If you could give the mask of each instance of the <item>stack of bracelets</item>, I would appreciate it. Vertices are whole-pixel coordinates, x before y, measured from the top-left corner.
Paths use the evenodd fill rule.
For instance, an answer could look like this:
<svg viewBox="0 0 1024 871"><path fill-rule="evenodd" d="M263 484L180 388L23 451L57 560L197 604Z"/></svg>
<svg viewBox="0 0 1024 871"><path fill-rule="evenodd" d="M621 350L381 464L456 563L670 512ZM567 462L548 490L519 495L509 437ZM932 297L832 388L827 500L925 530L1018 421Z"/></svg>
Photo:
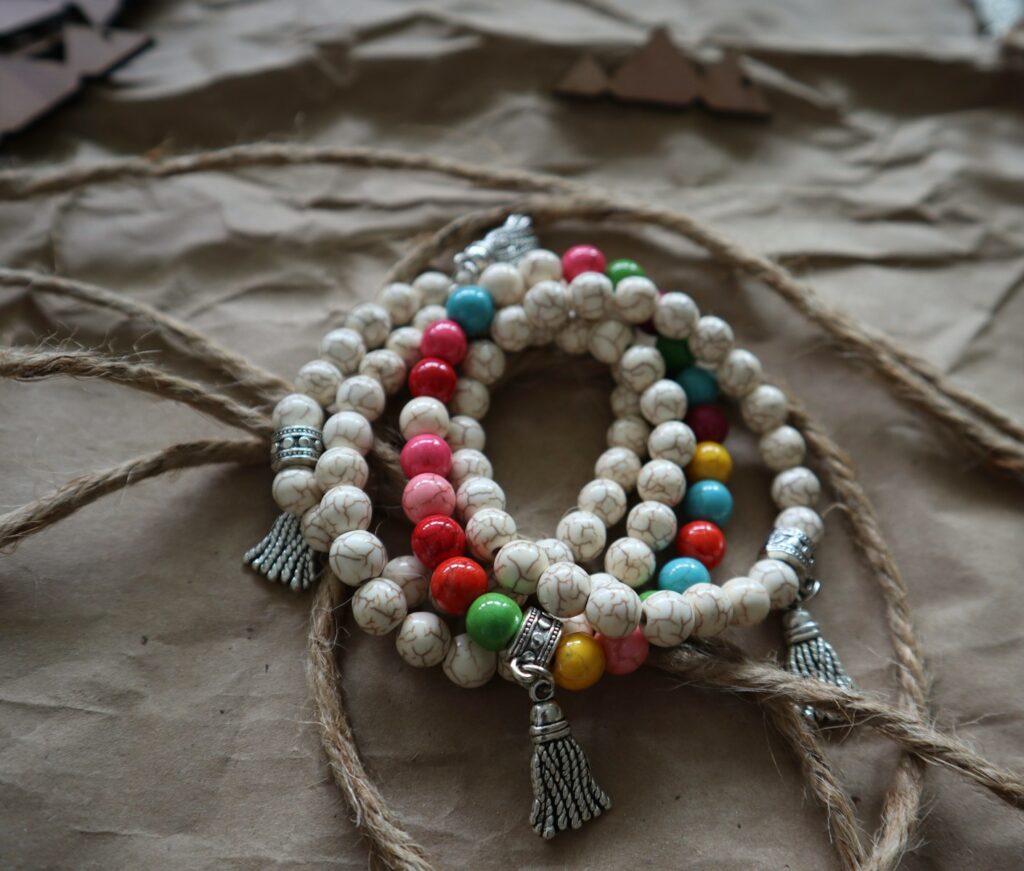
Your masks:
<svg viewBox="0 0 1024 871"><path fill-rule="evenodd" d="M472 283L434 271L382 288L376 302L359 304L321 341L319 358L300 368L296 388L274 408L273 499L284 513L268 537L245 556L248 563L272 578L302 589L316 578L316 553L327 554L329 570L352 589L353 620L367 633L384 636L396 629L396 652L414 668L439 666L459 687L479 688L497 674L529 689L532 700L534 828L547 838L610 807L552 697L555 688L583 691L606 674L628 674L643 665L651 645L666 648L762 622L772 609L783 610L791 669L847 686L851 682L801 603L818 589L809 571L825 528L816 511L820 482L804 462L805 441L787 422L787 397L765 381L757 356L736 347L727 322L702 313L685 292L661 292L634 260L607 261L592 245L575 245L561 256L527 243L508 251L494 242L499 229L464 267ZM610 367L616 385L610 397L615 418L593 474L551 538L533 541L521 537L484 450L489 391L506 370L506 354L553 342L568 355L590 354ZM720 394L738 403L743 420L758 437L761 458L774 474L770 496L780 511L762 552L744 576L713 583L710 574L726 553L722 529L732 514L727 417L717 401ZM366 489L374 425L395 393L407 395L399 417L404 512L413 526L409 554L392 558L369 528L373 511ZM678 555L657 568L657 553L672 545ZM622 535L609 542L609 531L625 520ZM520 234L528 218L512 216Z"/></svg>

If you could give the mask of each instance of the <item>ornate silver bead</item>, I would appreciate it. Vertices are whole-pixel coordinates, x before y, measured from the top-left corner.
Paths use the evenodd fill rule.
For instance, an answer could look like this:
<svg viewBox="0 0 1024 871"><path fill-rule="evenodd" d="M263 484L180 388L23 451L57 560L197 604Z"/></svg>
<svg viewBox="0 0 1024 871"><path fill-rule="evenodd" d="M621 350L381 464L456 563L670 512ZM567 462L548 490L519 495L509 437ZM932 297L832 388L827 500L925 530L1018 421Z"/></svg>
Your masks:
<svg viewBox="0 0 1024 871"><path fill-rule="evenodd" d="M503 225L488 232L485 237L472 243L463 251L455 255L456 281L461 284L467 284L476 280L486 266L496 262L507 262L514 263L528 251L538 247L538 240L533 230L531 218L527 215L513 214L508 217Z"/></svg>
<svg viewBox="0 0 1024 871"><path fill-rule="evenodd" d="M778 528L773 530L766 540L761 552L761 557L782 561L794 568L802 580L808 576L814 565L814 542L800 530L795 528Z"/></svg>
<svg viewBox="0 0 1024 871"><path fill-rule="evenodd" d="M274 473L288 468L301 467L314 468L323 451L323 439L321 431L312 427L298 425L284 427L275 433L271 447L271 465Z"/></svg>
<svg viewBox="0 0 1024 871"><path fill-rule="evenodd" d="M535 607L528 607L520 628L508 650L509 660L520 666L530 665L542 669L547 669L552 659L562 633L561 621L549 614Z"/></svg>

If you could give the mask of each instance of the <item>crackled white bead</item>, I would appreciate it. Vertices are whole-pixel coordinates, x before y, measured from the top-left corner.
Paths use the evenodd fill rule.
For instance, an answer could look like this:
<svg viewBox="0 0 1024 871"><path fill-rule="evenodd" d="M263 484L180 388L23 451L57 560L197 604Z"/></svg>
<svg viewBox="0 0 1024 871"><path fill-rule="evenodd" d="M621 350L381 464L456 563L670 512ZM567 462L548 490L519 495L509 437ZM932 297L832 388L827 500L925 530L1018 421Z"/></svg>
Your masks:
<svg viewBox="0 0 1024 871"><path fill-rule="evenodd" d="M709 364L721 363L732 349L734 340L733 332L730 326L722 319L714 316L704 316L699 319L688 341L690 349L698 362Z"/></svg>
<svg viewBox="0 0 1024 871"><path fill-rule="evenodd" d="M353 411L344 411L332 415L324 425L323 434L323 441L326 448L349 447L365 456L372 447L374 438L370 422L363 415Z"/></svg>
<svg viewBox="0 0 1024 871"><path fill-rule="evenodd" d="M389 334L385 347L399 356L407 368L411 368L421 357L420 345L422 340L422 330L415 327L402 327Z"/></svg>
<svg viewBox="0 0 1024 871"><path fill-rule="evenodd" d="M504 510L493 508L483 508L473 513L472 517L466 522L465 533L468 547L477 558L484 561L491 561L498 550L516 537L517 531L514 519Z"/></svg>
<svg viewBox="0 0 1024 871"><path fill-rule="evenodd" d="M413 286L420 291L422 305L442 305L446 303L449 291L453 284L450 276L438 271L428 271L418 276L413 282Z"/></svg>
<svg viewBox="0 0 1024 871"><path fill-rule="evenodd" d="M392 394L404 387L406 372L406 367L401 357L394 352L386 349L379 349L367 353L361 361L358 370L360 374L377 380L387 394Z"/></svg>
<svg viewBox="0 0 1024 871"><path fill-rule="evenodd" d="M494 508L502 510L506 509L506 498L503 490L496 482L487 477L476 476L465 479L458 487L456 494L456 510L459 516L465 521L472 517L475 512L484 508Z"/></svg>
<svg viewBox="0 0 1024 871"><path fill-rule="evenodd" d="M486 437L484 429L478 421L466 415L456 415L450 419L446 439L453 452L462 448L469 448L480 451L484 449L486 442Z"/></svg>
<svg viewBox="0 0 1024 871"><path fill-rule="evenodd" d="M651 319L656 312L659 296L657 288L651 280L643 276L630 276L623 279L614 287L613 301L615 313L624 321L634 324L641 324Z"/></svg>
<svg viewBox="0 0 1024 871"><path fill-rule="evenodd" d="M763 434L782 425L785 421L788 410L788 404L785 394L778 388L772 385L761 384L752 391L741 400L740 407L742 417L747 426L757 434Z"/></svg>
<svg viewBox="0 0 1024 871"><path fill-rule="evenodd" d="M337 389L341 382L343 377L337 366L326 360L315 360L307 363L299 369L295 381L295 386L299 392L311 398L321 406L327 406L333 403L335 398Z"/></svg>
<svg viewBox="0 0 1024 871"><path fill-rule="evenodd" d="M524 280L526 287L530 287L543 280L558 280L562 278L562 268L561 259L556 253L549 250L537 248L526 252L518 261L516 265Z"/></svg>
<svg viewBox="0 0 1024 871"><path fill-rule="evenodd" d="M557 617L566 618L582 614L587 606L587 600L591 593L591 584L590 577L584 569L572 562L557 562L548 566L542 573L538 581L536 592L539 603L543 609Z"/></svg>
<svg viewBox="0 0 1024 871"><path fill-rule="evenodd" d="M628 636L639 626L642 612L642 603L637 593L630 587L621 583L604 585L592 592L586 604L586 618L596 631L609 638L622 638Z"/></svg>
<svg viewBox="0 0 1024 871"><path fill-rule="evenodd" d="M610 365L618 361L626 350L633 343L635 336L635 328L618 320L604 320L599 322L592 328L588 341L588 348L593 357L599 361Z"/></svg>
<svg viewBox="0 0 1024 871"><path fill-rule="evenodd" d="M422 396L414 398L407 402L400 413L399 426L402 435L406 441L417 435L424 434L433 434L443 437L447 435L449 428L449 414L445 405L435 398L426 396Z"/></svg>
<svg viewBox="0 0 1024 871"><path fill-rule="evenodd" d="M692 607L682 594L668 590L659 590L643 601L641 622L644 635L650 643L658 647L669 648L677 646L687 639L693 631L696 620Z"/></svg>
<svg viewBox="0 0 1024 871"><path fill-rule="evenodd" d="M642 501L633 506L628 515L626 525L627 535L643 542L656 551L664 550L675 538L678 524L675 513L671 507L659 501Z"/></svg>
<svg viewBox="0 0 1024 871"><path fill-rule="evenodd" d="M357 586L372 578L381 576L388 559L384 544L373 534L364 530L354 530L341 535L332 542L329 554L329 564L336 577L346 585Z"/></svg>
<svg viewBox="0 0 1024 871"><path fill-rule="evenodd" d="M799 579L794 568L779 560L769 559L763 559L754 564L748 572L748 576L753 580L762 584L768 594L770 602L772 608L779 609L786 608L795 601L799 590Z"/></svg>
<svg viewBox="0 0 1024 871"><path fill-rule="evenodd" d="M490 330L491 337L500 348L507 352L515 352L523 350L530 345L532 338L532 329L524 308L520 305L511 305L497 311L493 317Z"/></svg>
<svg viewBox="0 0 1024 871"><path fill-rule="evenodd" d="M784 509L774 520L774 528L797 528L811 539L813 543L819 544L824 535L824 522L820 515L811 508L803 506L795 506Z"/></svg>
<svg viewBox="0 0 1024 871"><path fill-rule="evenodd" d="M609 447L622 447L627 448L639 456L643 456L646 452L648 438L651 430L647 423L640 417L625 417L615 420L609 427L605 436Z"/></svg>
<svg viewBox="0 0 1024 871"><path fill-rule="evenodd" d="M721 589L729 599L731 616L730 623L735 626L748 627L762 622L767 616L771 608L769 593L761 583L748 577L736 577L725 582Z"/></svg>
<svg viewBox="0 0 1024 871"><path fill-rule="evenodd" d="M324 492L335 486L342 484L350 485L360 488L365 488L369 474L368 464L360 452L351 447L341 446L327 449L317 461L314 473L318 484Z"/></svg>
<svg viewBox="0 0 1024 871"><path fill-rule="evenodd" d="M402 588L395 582L385 577L371 580L359 587L353 597L351 605L354 620L361 629L369 634L379 636L388 634L404 620L407 615L408 607Z"/></svg>
<svg viewBox="0 0 1024 871"><path fill-rule="evenodd" d="M428 305L417 312L413 319L413 327L421 331L425 330L429 326L433 323L447 319L447 308L443 305Z"/></svg>
<svg viewBox="0 0 1024 871"><path fill-rule="evenodd" d="M716 370L716 376L720 389L725 395L735 399L742 399L755 389L761 382L763 376L761 363L757 357L749 351L744 349L733 349L726 357Z"/></svg>
<svg viewBox="0 0 1024 871"><path fill-rule="evenodd" d="M682 469L675 463L666 459L653 459L643 466L637 479L637 492L642 500L661 502L670 506L678 505L682 501L686 487L685 476Z"/></svg>
<svg viewBox="0 0 1024 871"><path fill-rule="evenodd" d="M700 317L700 312L695 302L687 294L679 292L668 292L659 297L653 319L654 325L659 334L670 339L684 339L691 335Z"/></svg>
<svg viewBox="0 0 1024 871"><path fill-rule="evenodd" d="M383 287L377 294L377 301L387 312L392 324L396 326L403 326L408 324L423 305L421 292L415 286L400 282L393 282Z"/></svg>
<svg viewBox="0 0 1024 871"><path fill-rule="evenodd" d="M476 380L485 385L492 385L504 374L506 366L506 354L492 341L484 339L471 342L468 347L466 355L461 364L461 370L462 374Z"/></svg>
<svg viewBox="0 0 1024 871"><path fill-rule="evenodd" d="M316 551L322 553L328 552L333 538L332 532L320 521L319 504L310 508L301 517L301 529L304 540Z"/></svg>
<svg viewBox="0 0 1024 871"><path fill-rule="evenodd" d="M820 496L820 483L816 475L809 468L798 466L779 473L772 482L771 489L771 496L777 507L781 509L797 506L811 507L816 504Z"/></svg>
<svg viewBox="0 0 1024 871"><path fill-rule="evenodd" d="M599 517L606 526L613 526L625 515L627 504L627 496L622 486L612 479L604 478L596 478L585 485L578 494L577 507L581 510L590 512Z"/></svg>
<svg viewBox="0 0 1024 871"><path fill-rule="evenodd" d="M444 660L452 642L451 634L446 622L436 614L421 611L411 613L403 620L396 638L396 649L403 660L412 666L422 668L436 666Z"/></svg>
<svg viewBox="0 0 1024 871"><path fill-rule="evenodd" d="M561 281L547 280L535 284L526 293L522 305L532 326L541 330L556 331L569 321L569 298L567 290Z"/></svg>
<svg viewBox="0 0 1024 871"><path fill-rule="evenodd" d="M474 477L493 478L493 468L488 458L481 452L474 449L464 448L454 452L452 456L452 464L448 477L453 486L457 489L466 481Z"/></svg>
<svg viewBox="0 0 1024 871"><path fill-rule="evenodd" d="M545 552L533 542L521 539L515 539L502 546L494 557L493 573L496 580L502 587L515 593L530 595L536 592L538 583L542 573L549 567L549 561Z"/></svg>
<svg viewBox="0 0 1024 871"><path fill-rule="evenodd" d="M384 389L379 381L366 375L356 375L346 379L338 388L335 406L337 411L354 411L361 414L372 422L378 418L383 412L386 404L386 397Z"/></svg>
<svg viewBox="0 0 1024 871"><path fill-rule="evenodd" d="M653 347L637 345L627 349L621 357L620 368L624 385L637 392L641 393L665 375L665 365L663 356Z"/></svg>
<svg viewBox="0 0 1024 871"><path fill-rule="evenodd" d="M613 414L617 417L641 417L640 394L624 384L615 387L611 392L610 401Z"/></svg>
<svg viewBox="0 0 1024 871"><path fill-rule="evenodd" d="M759 442L759 451L766 466L771 470L777 472L799 465L803 462L806 451L806 447L804 439L798 430L788 425L784 425L774 429L762 436Z"/></svg>
<svg viewBox="0 0 1024 871"><path fill-rule="evenodd" d="M662 379L653 383L643 391L639 401L641 415L651 424L655 426L674 420L680 420L685 416L688 405L686 394L684 390L677 382L666 379Z"/></svg>
<svg viewBox="0 0 1024 871"><path fill-rule="evenodd" d="M279 508L300 518L310 508L319 503L322 492L316 481L313 470L305 468L289 468L278 472L274 478L272 486L272 497Z"/></svg>
<svg viewBox="0 0 1024 871"><path fill-rule="evenodd" d="M693 458L696 448L696 438L691 428L686 424L680 421L670 421L657 425L648 437L647 448L652 458L669 460L681 467L688 465Z"/></svg>
<svg viewBox="0 0 1024 871"><path fill-rule="evenodd" d="M583 613L566 619L562 621L562 638L572 634L585 634L591 636L595 635L595 630L589 623Z"/></svg>
<svg viewBox="0 0 1024 871"><path fill-rule="evenodd" d="M717 585L706 583L698 583L686 589L682 594L693 610L695 621L692 635L699 638L708 638L722 633L728 626L731 620L731 603L727 594Z"/></svg>
<svg viewBox="0 0 1024 871"><path fill-rule="evenodd" d="M428 595L431 571L413 555L406 555L391 559L384 567L382 573L383 577L396 583L401 589L407 604L408 608L416 607L426 601Z"/></svg>
<svg viewBox="0 0 1024 871"><path fill-rule="evenodd" d="M515 265L502 262L492 264L486 267L481 274L477 284L488 291L497 307L503 307L520 303L524 296L526 285L522 274Z"/></svg>
<svg viewBox="0 0 1024 871"><path fill-rule="evenodd" d="M585 562L596 558L604 548L606 540L606 528L600 518L590 512L582 511L574 511L564 516L557 525L556 537L568 546L576 560Z"/></svg>
<svg viewBox="0 0 1024 871"><path fill-rule="evenodd" d="M577 318L572 320L557 333L555 340L558 347L565 352L572 355L581 355L587 352L592 324L581 319Z"/></svg>
<svg viewBox="0 0 1024 871"><path fill-rule="evenodd" d="M531 326L531 340L530 345L533 347L547 347L553 343L558 332L557 330Z"/></svg>
<svg viewBox="0 0 1024 871"><path fill-rule="evenodd" d="M359 529L364 530L369 527L372 514L372 503L364 491L355 486L342 484L333 487L325 492L320 502L320 522L332 532L332 537L336 537L344 533Z"/></svg>
<svg viewBox="0 0 1024 871"><path fill-rule="evenodd" d="M604 565L607 572L630 587L644 586L653 576L656 569L656 559L653 550L641 540L631 537L625 537L613 541L605 552Z"/></svg>
<svg viewBox="0 0 1024 871"><path fill-rule="evenodd" d="M482 647L472 640L467 633L454 636L443 661L443 671L452 682L463 688L477 688L487 683L497 671L497 654Z"/></svg>
<svg viewBox="0 0 1024 871"><path fill-rule="evenodd" d="M603 274L595 272L584 272L575 277L570 283L568 290L571 305L578 318L591 321L603 319L612 311L613 285L608 277Z"/></svg>
<svg viewBox="0 0 1024 871"><path fill-rule="evenodd" d="M474 378L466 377L461 377L457 379L455 391L450 401L449 405L452 412L459 415L464 415L478 420L484 417L489 409L490 403L490 392L484 384Z"/></svg>
<svg viewBox="0 0 1024 871"><path fill-rule="evenodd" d="M305 426L320 429L324 421L324 412L316 400L302 393L294 393L286 396L277 403L272 414L272 421L275 429L291 426Z"/></svg>
<svg viewBox="0 0 1024 871"><path fill-rule="evenodd" d="M353 308L349 313L344 322L344 326L357 332L361 335L367 349L374 349L382 346L391 330L392 326L390 317L384 307L375 303L361 303Z"/></svg>
<svg viewBox="0 0 1024 871"><path fill-rule="evenodd" d="M572 561L574 557L571 549L563 542L556 538L546 538L534 542L541 550L548 559L549 564L562 561Z"/></svg>
<svg viewBox="0 0 1024 871"><path fill-rule="evenodd" d="M597 572L590 575L591 581L591 594L602 587L610 585L618 585L622 583L618 578L607 572Z"/></svg>
<svg viewBox="0 0 1024 871"><path fill-rule="evenodd" d="M359 363L366 351L366 346L360 333L354 329L340 328L328 332L320 342L320 355L334 364L345 375L353 374L357 371Z"/></svg>
<svg viewBox="0 0 1024 871"><path fill-rule="evenodd" d="M641 460L637 453L625 447L611 447L602 453L595 462L594 471L595 477L611 479L624 488L627 492L632 490L635 486L642 464Z"/></svg>

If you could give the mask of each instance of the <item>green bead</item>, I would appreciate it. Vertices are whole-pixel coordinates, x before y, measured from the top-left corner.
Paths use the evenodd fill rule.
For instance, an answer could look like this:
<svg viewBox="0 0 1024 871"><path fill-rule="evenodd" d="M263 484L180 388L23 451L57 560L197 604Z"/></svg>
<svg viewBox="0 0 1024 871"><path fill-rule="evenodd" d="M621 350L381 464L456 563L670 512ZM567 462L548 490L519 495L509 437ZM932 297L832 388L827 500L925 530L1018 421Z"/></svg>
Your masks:
<svg viewBox="0 0 1024 871"><path fill-rule="evenodd" d="M653 589L642 592L639 597L642 602L651 596L660 591L661 590L656 589Z"/></svg>
<svg viewBox="0 0 1024 871"><path fill-rule="evenodd" d="M607 268L607 275L611 280L613 285L617 285L620 281L628 277L635 276L644 276L644 271L636 261L629 259L618 259L611 262Z"/></svg>
<svg viewBox="0 0 1024 871"><path fill-rule="evenodd" d="M695 359L689 347L687 340L683 339L670 339L659 335L656 341L656 348L665 360L667 376L672 377L693 364Z"/></svg>
<svg viewBox="0 0 1024 871"><path fill-rule="evenodd" d="M519 629L523 616L520 606L511 598L501 593L491 592L478 597L471 605L466 616L466 629L471 639L486 650L499 651L505 648Z"/></svg>

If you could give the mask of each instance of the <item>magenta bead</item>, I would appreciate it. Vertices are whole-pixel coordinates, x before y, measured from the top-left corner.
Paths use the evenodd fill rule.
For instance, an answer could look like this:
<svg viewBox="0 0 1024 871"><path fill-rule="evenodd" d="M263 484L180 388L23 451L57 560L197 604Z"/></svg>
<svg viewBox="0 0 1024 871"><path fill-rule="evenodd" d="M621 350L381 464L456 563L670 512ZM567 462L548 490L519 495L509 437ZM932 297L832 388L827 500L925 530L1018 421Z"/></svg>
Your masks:
<svg viewBox="0 0 1024 871"><path fill-rule="evenodd" d="M413 437L402 448L400 459L402 470L408 479L424 473L431 473L446 478L452 466L452 454L450 446L443 438L433 434L422 434Z"/></svg>
<svg viewBox="0 0 1024 871"><path fill-rule="evenodd" d="M649 643L641 628L639 628L624 638L611 638L598 634L596 638L602 646L605 656L605 669L606 673L617 675L624 675L634 672L642 666L646 660L649 650Z"/></svg>
<svg viewBox="0 0 1024 871"><path fill-rule="evenodd" d="M431 515L451 516L455 508L456 498L452 485L444 478L436 474L424 473L415 476L405 486L402 498L403 509L409 521L416 523Z"/></svg>
<svg viewBox="0 0 1024 871"><path fill-rule="evenodd" d="M586 272L596 272L604 274L606 270L606 258L602 251L593 245L583 244L570 247L562 256L563 277L567 281L571 281L580 274Z"/></svg>
<svg viewBox="0 0 1024 871"><path fill-rule="evenodd" d="M696 405L690 408L685 418L685 422L692 430L698 442L707 441L721 443L725 441L729 431L729 421L723 406L711 403Z"/></svg>
<svg viewBox="0 0 1024 871"><path fill-rule="evenodd" d="M420 349L423 357L435 357L444 360L454 366L460 363L465 357L467 350L467 340L465 332L459 324L452 320L447 319L434 322L425 328L422 335Z"/></svg>

